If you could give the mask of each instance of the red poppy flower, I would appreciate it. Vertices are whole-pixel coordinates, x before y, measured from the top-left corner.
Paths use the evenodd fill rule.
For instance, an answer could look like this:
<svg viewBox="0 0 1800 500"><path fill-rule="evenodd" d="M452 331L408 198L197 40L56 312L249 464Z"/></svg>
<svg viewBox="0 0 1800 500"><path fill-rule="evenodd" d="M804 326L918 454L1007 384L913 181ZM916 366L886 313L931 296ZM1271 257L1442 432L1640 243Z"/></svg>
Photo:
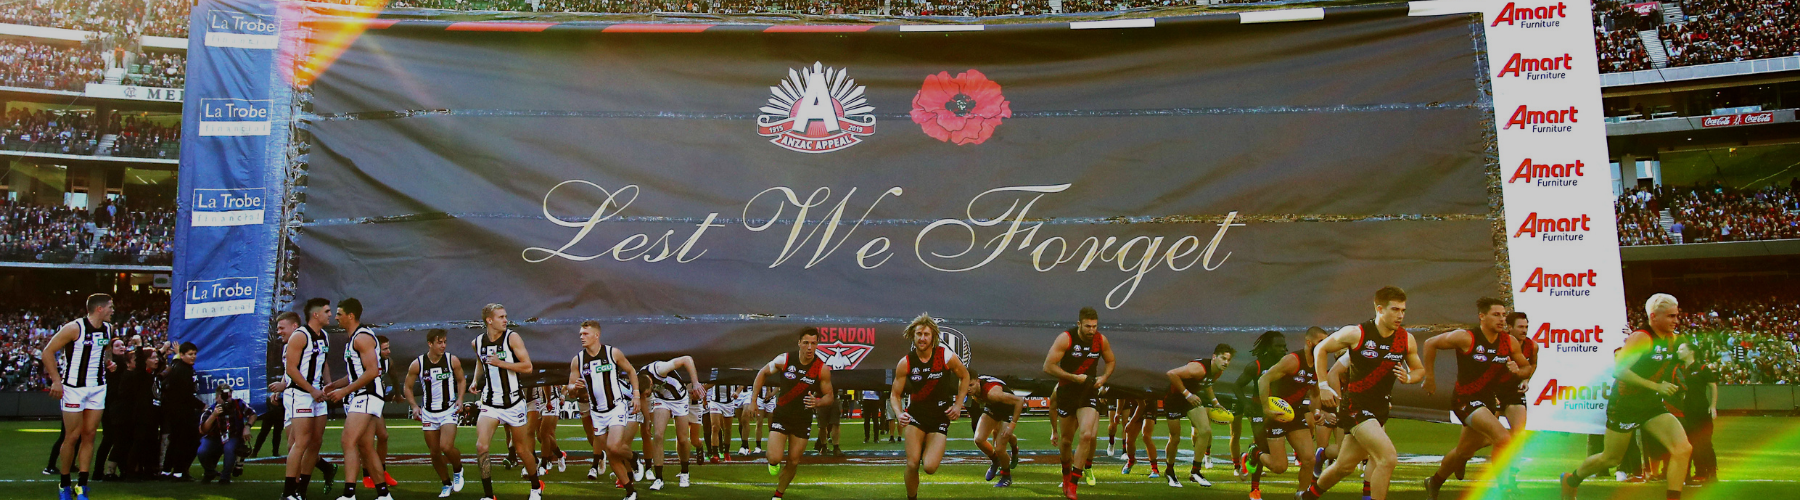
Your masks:
<svg viewBox="0 0 1800 500"><path fill-rule="evenodd" d="M989 138L1002 119L1011 117L1010 103L1002 95L1000 85L988 79L977 70L971 69L952 78L947 71L928 76L919 92L915 95L911 117L930 137L959 145L980 144Z"/></svg>

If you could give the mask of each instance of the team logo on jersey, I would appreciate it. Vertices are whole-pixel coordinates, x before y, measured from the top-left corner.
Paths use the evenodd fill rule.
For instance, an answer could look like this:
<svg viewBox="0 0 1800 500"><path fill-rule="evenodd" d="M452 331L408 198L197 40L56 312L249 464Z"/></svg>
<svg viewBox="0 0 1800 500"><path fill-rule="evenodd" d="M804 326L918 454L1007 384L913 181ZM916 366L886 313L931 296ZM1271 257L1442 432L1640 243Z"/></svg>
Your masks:
<svg viewBox="0 0 1800 500"><path fill-rule="evenodd" d="M772 138L770 142L790 150L805 153L826 153L844 149L861 142L861 138L873 134L875 130L874 108L868 104L863 94L865 89L847 76L847 69L829 68L816 61L811 68L790 69L787 79L770 88L772 96L760 110L757 122L759 135Z"/></svg>
<svg viewBox="0 0 1800 500"><path fill-rule="evenodd" d="M1366 341L1365 346L1366 349L1374 349L1377 347L1377 343L1371 339L1370 341Z"/></svg>

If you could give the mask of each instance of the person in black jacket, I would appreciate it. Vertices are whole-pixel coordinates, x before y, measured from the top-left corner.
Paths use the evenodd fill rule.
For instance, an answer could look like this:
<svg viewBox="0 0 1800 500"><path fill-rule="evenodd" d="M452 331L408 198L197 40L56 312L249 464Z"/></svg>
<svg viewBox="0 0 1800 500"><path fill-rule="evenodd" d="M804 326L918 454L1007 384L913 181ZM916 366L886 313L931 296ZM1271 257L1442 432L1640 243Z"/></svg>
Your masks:
<svg viewBox="0 0 1800 500"><path fill-rule="evenodd" d="M1688 480L1690 485L1702 484L1715 481L1717 472L1717 458L1712 439L1714 422L1717 412L1717 373L1708 361L1712 358L1697 352L1691 344L1683 343L1678 346L1678 355L1683 365L1682 371L1685 375L1685 392L1682 422L1693 448L1693 472Z"/></svg>
<svg viewBox="0 0 1800 500"><path fill-rule="evenodd" d="M163 378L163 407L165 415L164 427L169 436L167 452L162 470L166 477L180 481L192 480L188 473L200 443L199 429L193 424L198 420L202 404L196 396L196 385L193 365L197 356L197 346L189 342L181 344L176 360L171 363Z"/></svg>
<svg viewBox="0 0 1800 500"><path fill-rule="evenodd" d="M120 390L109 390L106 396L106 407L122 410L108 413L114 417L103 416L103 431L100 445L96 452L96 462L105 464L105 472L102 476L102 480L116 480L123 476L125 463L135 439L135 428L125 416L134 414L132 409L125 405L133 391L129 389L137 373L137 359L122 340L115 340L113 344L113 361L109 365L109 382Z"/></svg>
<svg viewBox="0 0 1800 500"><path fill-rule="evenodd" d="M135 443L127 456L127 477L143 480L157 478L161 472L162 444L161 434L162 414L159 380L158 376L161 372L161 357L154 349L146 347L138 350L136 354L138 365L141 369L130 386L135 392L127 406L135 410L128 417L137 427L134 432Z"/></svg>

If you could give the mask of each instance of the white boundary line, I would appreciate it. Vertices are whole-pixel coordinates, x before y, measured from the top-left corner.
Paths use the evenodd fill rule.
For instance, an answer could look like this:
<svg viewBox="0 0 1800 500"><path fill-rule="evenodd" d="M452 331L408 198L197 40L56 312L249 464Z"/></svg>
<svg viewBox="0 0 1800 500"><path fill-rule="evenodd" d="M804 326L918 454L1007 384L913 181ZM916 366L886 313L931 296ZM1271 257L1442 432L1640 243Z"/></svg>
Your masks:
<svg viewBox="0 0 1800 500"><path fill-rule="evenodd" d="M1472 0L1429 0L1425 1L1416 1L1408 2L1409 10L1408 16L1426 16L1449 15L1483 12L1482 3Z"/></svg>
<svg viewBox="0 0 1800 500"><path fill-rule="evenodd" d="M975 31L984 31L986 25L900 25L900 32L952 32Z"/></svg>
<svg viewBox="0 0 1800 500"><path fill-rule="evenodd" d="M1104 21L1078 21L1069 23L1069 27L1076 30L1089 29L1130 28L1153 28L1156 24L1155 18L1145 18L1141 19L1108 20Z"/></svg>
<svg viewBox="0 0 1800 500"><path fill-rule="evenodd" d="M1324 19L1325 12L1324 8L1308 8L1306 9L1293 9L1247 12L1240 13L1241 24L1248 24L1305 21L1314 21Z"/></svg>

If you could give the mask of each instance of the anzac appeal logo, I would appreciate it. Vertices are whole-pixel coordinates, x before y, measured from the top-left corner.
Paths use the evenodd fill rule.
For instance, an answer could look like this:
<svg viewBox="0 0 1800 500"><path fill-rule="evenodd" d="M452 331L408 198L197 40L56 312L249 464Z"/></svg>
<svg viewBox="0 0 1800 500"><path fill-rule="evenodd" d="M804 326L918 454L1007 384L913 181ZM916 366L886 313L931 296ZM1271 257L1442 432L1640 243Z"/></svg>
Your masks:
<svg viewBox="0 0 1800 500"><path fill-rule="evenodd" d="M847 77L847 69L825 68L816 61L812 68L789 69L788 78L770 88L772 96L767 105L759 108L758 135L772 137L771 142L786 149L806 153L825 153L844 149L861 142L860 138L875 133L874 109L864 98L864 87L856 85L855 80Z"/></svg>

